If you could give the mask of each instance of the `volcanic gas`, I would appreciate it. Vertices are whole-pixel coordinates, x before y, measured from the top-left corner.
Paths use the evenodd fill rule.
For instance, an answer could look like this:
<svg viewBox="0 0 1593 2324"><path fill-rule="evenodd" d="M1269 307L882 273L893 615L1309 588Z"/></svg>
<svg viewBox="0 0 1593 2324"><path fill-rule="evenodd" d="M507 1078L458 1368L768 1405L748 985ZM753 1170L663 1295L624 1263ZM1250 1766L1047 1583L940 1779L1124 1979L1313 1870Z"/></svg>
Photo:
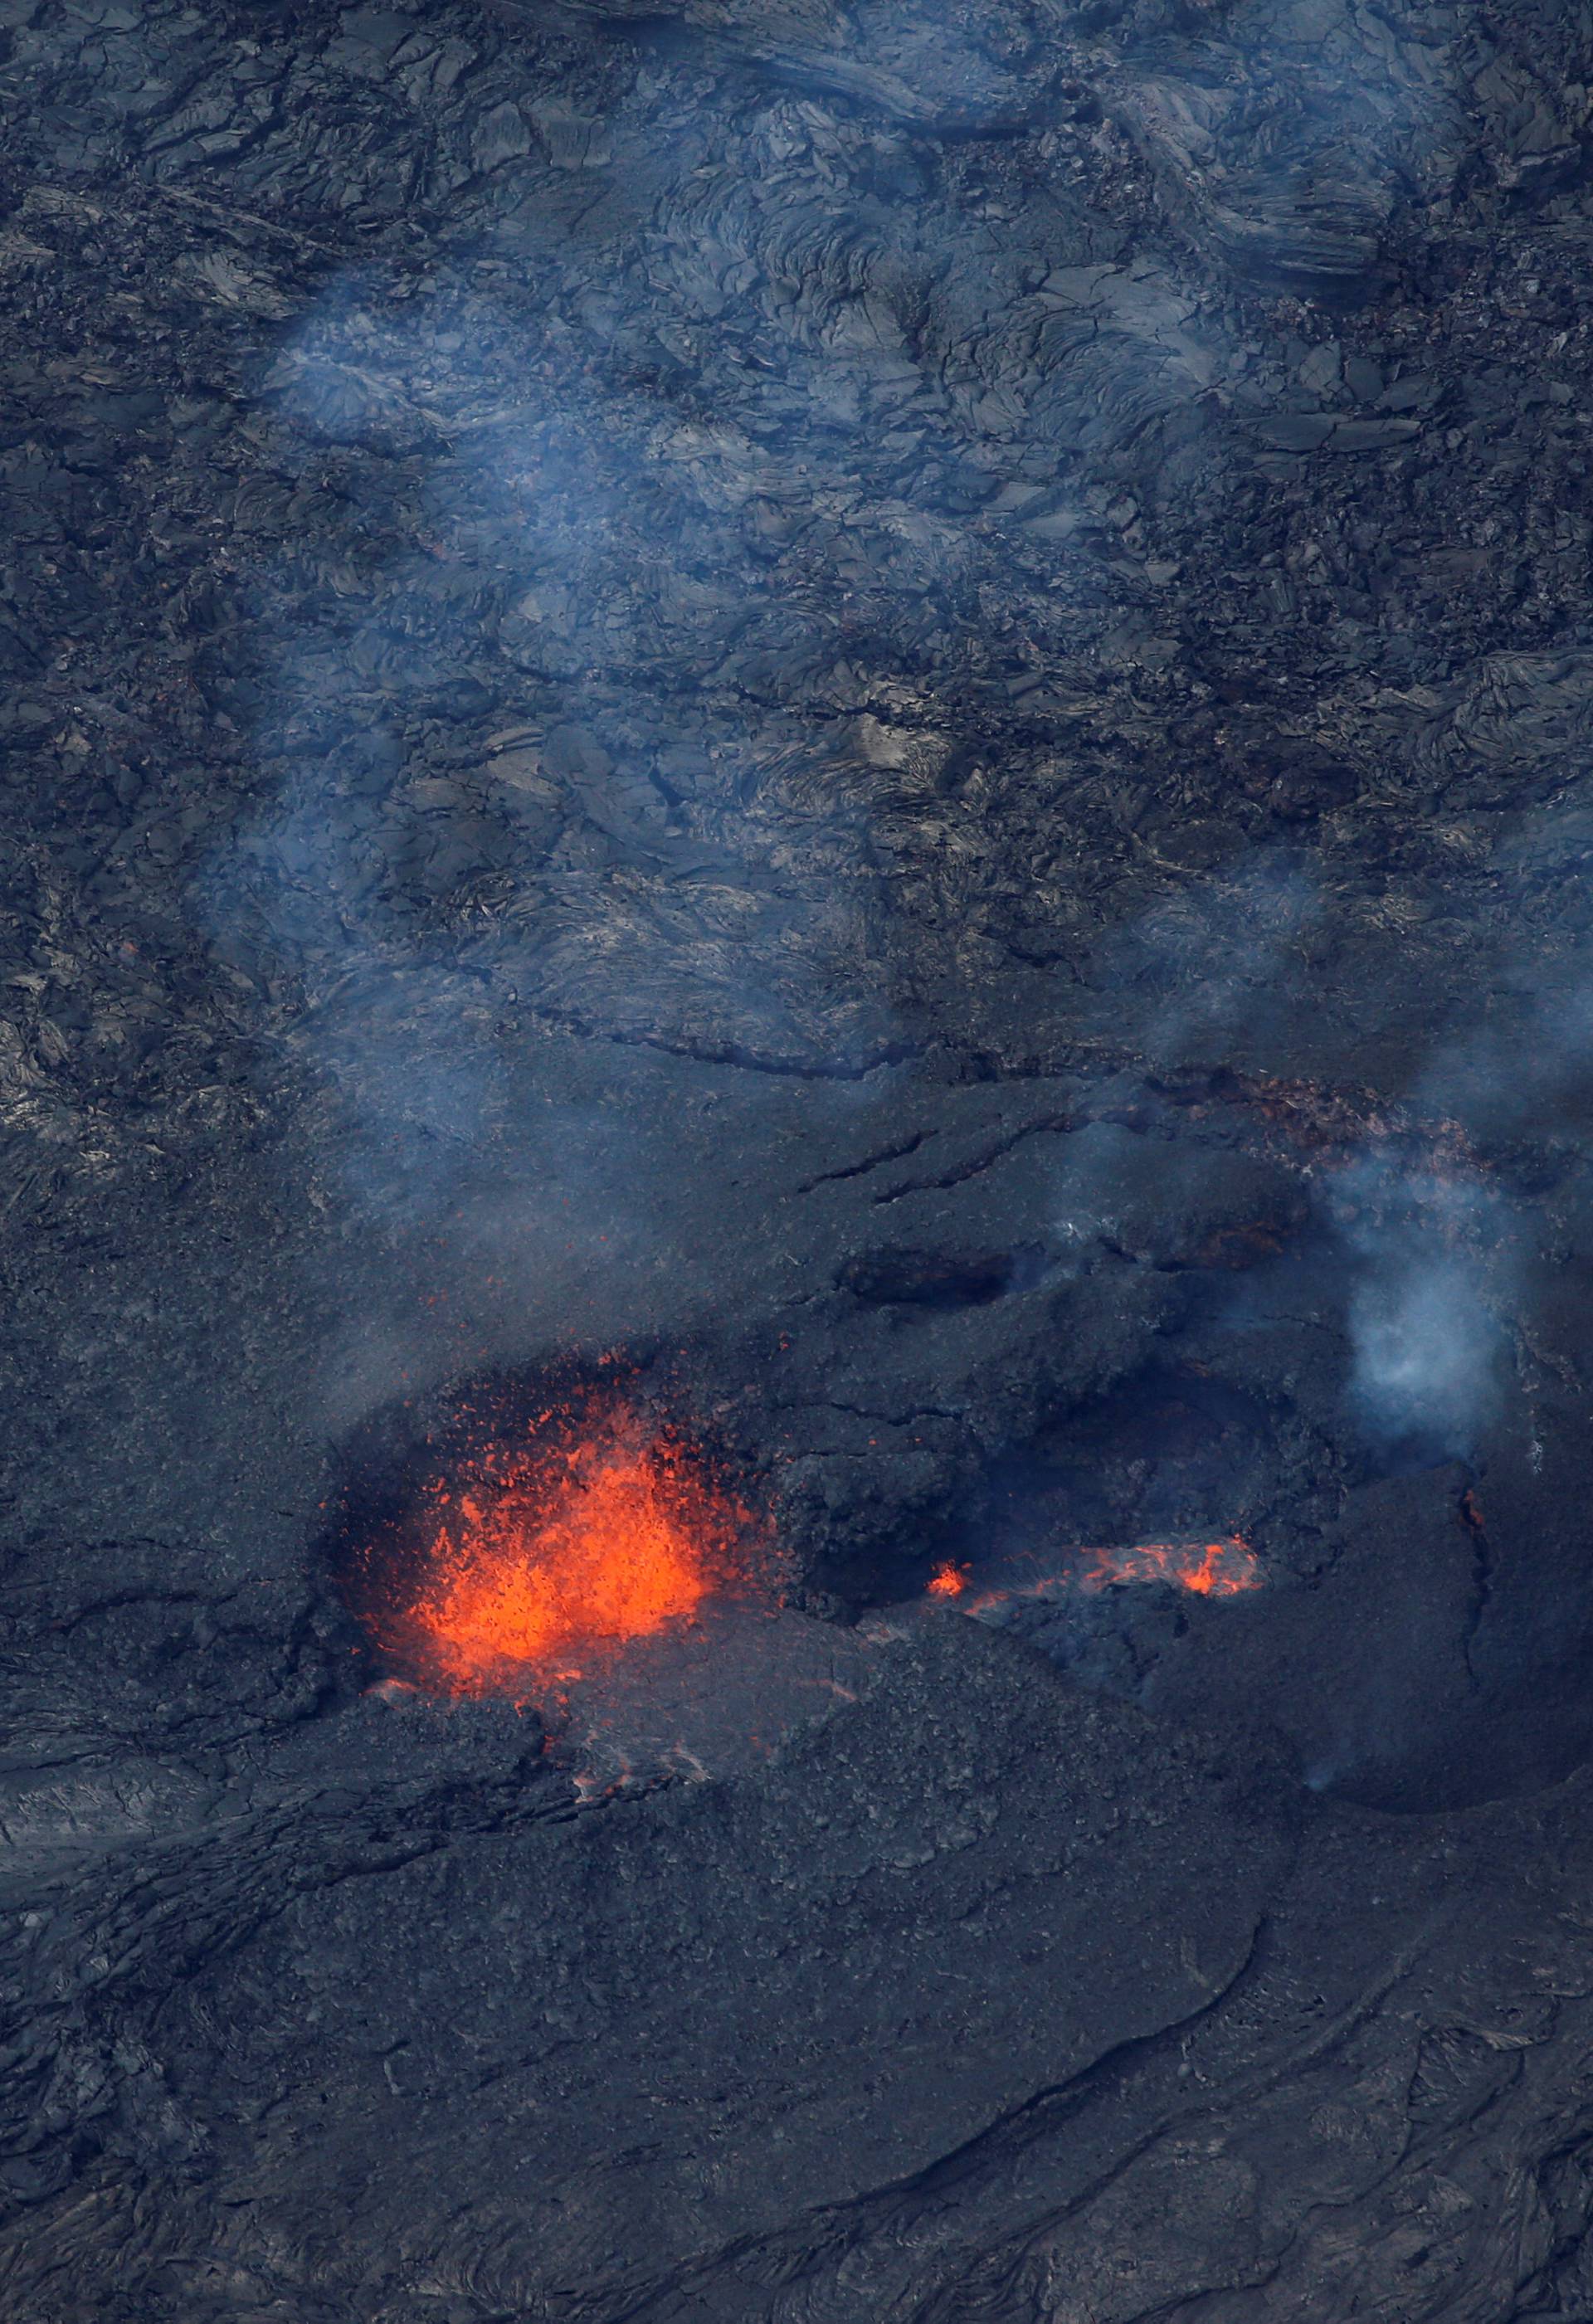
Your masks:
<svg viewBox="0 0 1593 2324"><path fill-rule="evenodd" d="M352 1601L386 1665L434 1693L529 1692L574 1677L626 1645L687 1621L711 1598L746 1582L754 1519L689 1443L617 1396L592 1390L546 1409L428 1479L396 1536L365 1544L355 1554Z"/></svg>

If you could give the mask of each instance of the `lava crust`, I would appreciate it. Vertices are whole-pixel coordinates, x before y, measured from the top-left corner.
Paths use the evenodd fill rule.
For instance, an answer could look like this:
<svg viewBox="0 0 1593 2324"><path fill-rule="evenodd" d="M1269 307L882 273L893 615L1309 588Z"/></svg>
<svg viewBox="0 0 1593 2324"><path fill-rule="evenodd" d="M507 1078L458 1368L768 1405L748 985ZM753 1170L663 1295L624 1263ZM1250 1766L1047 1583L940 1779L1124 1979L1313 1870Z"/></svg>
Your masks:
<svg viewBox="0 0 1593 2324"><path fill-rule="evenodd" d="M1593 2312L1593 1674L1589 837L1592 19L1581 5L874 0L15 0L0 13L0 474L5 1435L0 2310L17 2324L1583 2324Z"/></svg>

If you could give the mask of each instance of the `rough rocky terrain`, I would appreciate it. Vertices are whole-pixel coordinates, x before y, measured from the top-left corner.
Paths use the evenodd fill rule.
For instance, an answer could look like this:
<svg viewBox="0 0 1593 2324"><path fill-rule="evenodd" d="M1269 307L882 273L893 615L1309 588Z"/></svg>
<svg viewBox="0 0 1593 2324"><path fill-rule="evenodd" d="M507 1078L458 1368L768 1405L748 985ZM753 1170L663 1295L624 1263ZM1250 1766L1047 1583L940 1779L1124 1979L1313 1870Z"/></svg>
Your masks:
<svg viewBox="0 0 1593 2324"><path fill-rule="evenodd" d="M1428 2324L1593 2317L1593 1356L1592 809L1593 6L1070 0L594 0L591 5L0 0L0 756L5 1485L1 2303L19 2324ZM780 1602L704 1636L594 1711L420 1697L388 1681L338 1587L341 1550L474 1406L600 1360L715 1448L781 1544ZM1033 1591L1069 1549L1237 1534L1263 1581L1231 1599L1150 1582ZM984 1619L924 1596L949 1560Z"/></svg>

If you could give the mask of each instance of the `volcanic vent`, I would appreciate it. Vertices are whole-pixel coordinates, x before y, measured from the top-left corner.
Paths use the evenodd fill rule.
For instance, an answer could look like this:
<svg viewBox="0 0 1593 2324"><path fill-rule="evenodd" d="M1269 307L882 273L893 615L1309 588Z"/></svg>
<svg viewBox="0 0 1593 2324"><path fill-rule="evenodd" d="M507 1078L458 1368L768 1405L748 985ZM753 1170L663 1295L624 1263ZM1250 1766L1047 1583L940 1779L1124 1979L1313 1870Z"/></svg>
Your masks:
<svg viewBox="0 0 1593 2324"><path fill-rule="evenodd" d="M762 1525L715 1457L680 1424L655 1410L633 1385L609 1376L488 1383L466 1389L444 1424L397 1451L365 1448L340 1505L332 1559L341 1597L360 1625L373 1667L432 1694L538 1694L607 1665L629 1645L688 1623L711 1601L745 1596L769 1568Z"/></svg>

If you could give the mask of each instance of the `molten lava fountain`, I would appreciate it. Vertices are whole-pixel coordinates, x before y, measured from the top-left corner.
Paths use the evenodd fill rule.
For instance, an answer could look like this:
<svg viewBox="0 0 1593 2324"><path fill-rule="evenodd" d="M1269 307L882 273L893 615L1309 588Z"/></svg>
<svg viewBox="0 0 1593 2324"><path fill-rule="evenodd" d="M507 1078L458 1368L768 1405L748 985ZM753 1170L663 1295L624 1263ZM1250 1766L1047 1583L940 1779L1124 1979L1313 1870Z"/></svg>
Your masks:
<svg viewBox="0 0 1593 2324"><path fill-rule="evenodd" d="M373 1640L404 1674L433 1692L526 1692L539 1684L578 1678L590 1660L684 1622L709 1598L745 1580L750 1517L687 1445L619 1401L591 1397L537 1416L521 1440L486 1449L453 1477L434 1480L423 1495L424 1518L408 1547L381 1572L368 1552L361 1592Z"/></svg>

